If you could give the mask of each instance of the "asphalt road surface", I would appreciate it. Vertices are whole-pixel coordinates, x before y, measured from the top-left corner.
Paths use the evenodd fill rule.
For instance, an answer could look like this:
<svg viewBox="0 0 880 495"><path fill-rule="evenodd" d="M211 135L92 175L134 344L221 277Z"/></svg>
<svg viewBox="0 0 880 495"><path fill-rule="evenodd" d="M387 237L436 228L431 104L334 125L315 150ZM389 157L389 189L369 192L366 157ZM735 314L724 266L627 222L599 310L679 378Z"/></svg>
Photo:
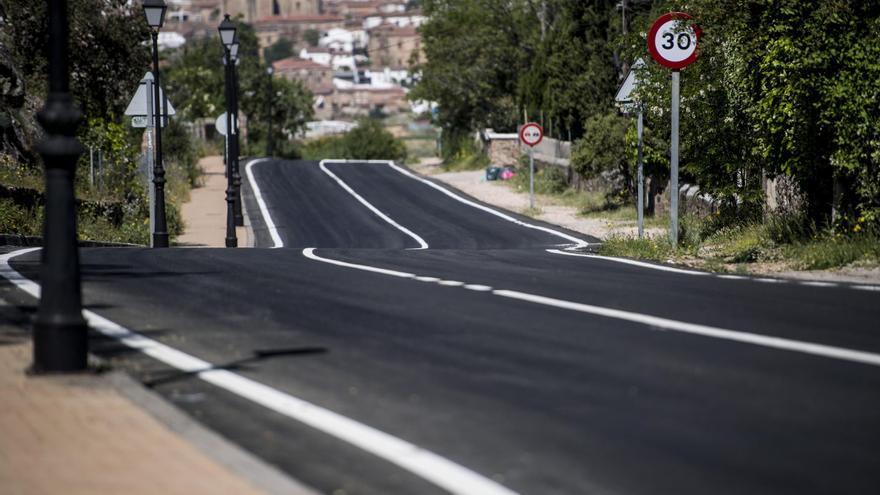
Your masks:
<svg viewBox="0 0 880 495"><path fill-rule="evenodd" d="M880 483L880 292L869 287L817 285L669 270L589 256L592 239L485 205L384 163L327 163L259 160L246 171L245 203L260 249L184 249L94 248L81 250L86 308L159 344L146 355L117 340L95 334L92 347L216 431L321 492L337 494L508 493L536 494L879 493ZM37 251L13 258L12 267L36 280ZM202 360L191 365L174 351Z"/></svg>

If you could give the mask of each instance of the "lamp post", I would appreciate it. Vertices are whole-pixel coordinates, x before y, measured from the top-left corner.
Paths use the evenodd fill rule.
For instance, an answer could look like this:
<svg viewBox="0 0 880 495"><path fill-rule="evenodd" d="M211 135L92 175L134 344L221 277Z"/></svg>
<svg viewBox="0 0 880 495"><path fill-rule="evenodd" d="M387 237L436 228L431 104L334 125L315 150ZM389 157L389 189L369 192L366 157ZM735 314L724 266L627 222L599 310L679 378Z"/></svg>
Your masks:
<svg viewBox="0 0 880 495"><path fill-rule="evenodd" d="M82 115L75 105L69 91L68 56L68 21L66 0L48 0L49 27L48 74L49 91L45 105L38 114L38 120L47 133L37 148L45 164L45 196L44 243L41 266L41 295L33 333L33 371L37 373L71 372L84 370L87 366L87 325L82 315L80 274L77 244L74 187L74 180L77 158L85 151L75 137Z"/></svg>
<svg viewBox="0 0 880 495"><path fill-rule="evenodd" d="M233 63L230 51L235 40L236 26L227 13L218 28L224 50L225 81L227 132L230 138L233 131L233 116L232 102L234 90L232 86L232 75ZM226 247L237 247L234 212L235 194L232 169L233 139L229 139L229 149L227 160L228 169L227 174L227 188L226 192L227 212Z"/></svg>
<svg viewBox="0 0 880 495"><path fill-rule="evenodd" d="M163 119L167 118L162 110L162 103L160 97L160 85L158 55L158 33L164 22L164 18L167 7L164 0L143 0L143 8L147 22L151 29L152 43L153 75L154 96L153 100L155 121L155 160L153 181L155 194L155 231L153 235L153 248L169 247L169 238L167 230L164 191L166 181L162 155L161 132Z"/></svg>
<svg viewBox="0 0 880 495"><path fill-rule="evenodd" d="M269 157L273 157L274 153L274 137L272 131L273 111L272 113L273 83L274 66L270 63L266 70L268 78L268 87L267 110L268 128L266 150L266 155Z"/></svg>
<svg viewBox="0 0 880 495"><path fill-rule="evenodd" d="M236 39L230 48L232 81L232 97L233 125L234 129L232 142L234 143L234 153L232 157L232 165L233 185L235 194L234 199L234 220L236 226L244 226L241 199L241 176L239 170L240 142L239 138L238 97L239 89L238 85L237 66L239 62L238 55L240 47L238 40Z"/></svg>

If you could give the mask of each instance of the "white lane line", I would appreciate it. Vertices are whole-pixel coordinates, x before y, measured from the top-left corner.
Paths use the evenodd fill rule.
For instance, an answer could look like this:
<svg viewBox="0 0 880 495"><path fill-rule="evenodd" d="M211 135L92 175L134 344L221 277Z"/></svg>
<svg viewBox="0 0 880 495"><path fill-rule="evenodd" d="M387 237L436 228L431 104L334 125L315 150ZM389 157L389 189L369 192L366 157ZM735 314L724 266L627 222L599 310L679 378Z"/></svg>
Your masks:
<svg viewBox="0 0 880 495"><path fill-rule="evenodd" d="M462 287L469 290L485 292L486 291L491 291L492 287L490 286L478 284L466 284Z"/></svg>
<svg viewBox="0 0 880 495"><path fill-rule="evenodd" d="M273 248L279 248L284 246L279 233L270 215L265 201L262 196L261 191L257 182L254 177L252 170L252 166L258 163L270 160L266 158L252 160L246 164L245 169L257 202L273 242Z"/></svg>
<svg viewBox="0 0 880 495"><path fill-rule="evenodd" d="M578 238L550 228L524 222L506 214L462 197L430 181L417 176L405 169L396 165L393 161L379 160L368 160L367 163L379 163L386 164L393 169L408 177L423 183L441 192L451 198L459 202L486 212L520 226L545 232L565 239L574 243L578 247L589 247L588 242Z"/></svg>
<svg viewBox="0 0 880 495"><path fill-rule="evenodd" d="M811 281L799 281L798 283L801 285L817 287L837 287L839 284L831 282Z"/></svg>
<svg viewBox="0 0 880 495"><path fill-rule="evenodd" d="M620 320L643 324L652 329L661 329L777 349L876 366L880 366L880 354L798 340L770 336L691 323L634 312L574 302L511 290L496 290L490 292L494 295L569 310ZM316 255L313 247L302 251L309 259L355 269L379 273L385 272L402 273L372 266L338 261ZM406 274L406 278L416 279L416 275Z"/></svg>
<svg viewBox="0 0 880 495"><path fill-rule="evenodd" d="M692 275L710 275L718 278L732 280L746 280L765 283L796 283L801 285L819 287L838 287L861 290L874 291L880 291L880 285L860 285L831 282L811 281L797 281L775 278L755 278L747 276L727 274L716 274L709 272L683 269L628 259L590 254L569 252L561 250L549 249L545 250L552 254L598 259L633 265L663 271Z"/></svg>
<svg viewBox="0 0 880 495"><path fill-rule="evenodd" d="M414 277L414 279L419 281L426 282L438 282L442 279L440 279L436 277L428 277L416 276L418 277Z"/></svg>
<svg viewBox="0 0 880 495"><path fill-rule="evenodd" d="M444 286L456 287L460 286L464 286L465 284L464 282L452 280L442 280L436 283L439 285Z"/></svg>
<svg viewBox="0 0 880 495"><path fill-rule="evenodd" d="M610 257L591 254L575 253L552 249L547 249L546 251L553 254L578 257L599 259L621 263L675 273L694 275L710 275L710 273L706 272L676 268L633 260L622 258Z"/></svg>
<svg viewBox="0 0 880 495"><path fill-rule="evenodd" d="M326 167L324 163L347 163L343 161L333 160L321 160L319 164L320 169L333 179L346 191L375 214L385 221L410 237L418 243L420 247L415 249L426 249L429 247L425 240L405 227L396 222L363 198L349 186Z"/></svg>
<svg viewBox="0 0 880 495"><path fill-rule="evenodd" d="M185 372L192 373L205 381L285 416L301 422L384 459L454 494L469 495L517 495L513 491L475 472L427 450L329 410L227 370L218 370L210 363L134 332L89 310L84 310L83 314L89 325L97 331L168 365ZM0 255L0 274L18 287L34 297L39 297L40 286L20 274L8 264L12 258L40 248L31 248ZM399 276L402 272L374 268L377 273Z"/></svg>

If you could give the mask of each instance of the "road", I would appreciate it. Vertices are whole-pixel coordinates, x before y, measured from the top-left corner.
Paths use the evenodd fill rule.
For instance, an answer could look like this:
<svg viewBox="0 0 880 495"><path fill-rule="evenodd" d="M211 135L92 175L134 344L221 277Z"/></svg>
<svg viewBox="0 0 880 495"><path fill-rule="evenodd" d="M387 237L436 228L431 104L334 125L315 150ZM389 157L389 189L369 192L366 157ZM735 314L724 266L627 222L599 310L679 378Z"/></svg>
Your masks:
<svg viewBox="0 0 880 495"><path fill-rule="evenodd" d="M248 166L244 198L259 249L193 249L83 248L84 301L89 310L159 344L144 348L150 357L131 348L143 344L95 335L93 349L220 433L323 493L415 494L430 493L877 493L880 488L880 292L846 285L826 286L662 269L589 256L590 238L486 206L399 168L380 163L327 163L260 160ZM28 278L37 279L37 251L13 258L12 266Z"/></svg>

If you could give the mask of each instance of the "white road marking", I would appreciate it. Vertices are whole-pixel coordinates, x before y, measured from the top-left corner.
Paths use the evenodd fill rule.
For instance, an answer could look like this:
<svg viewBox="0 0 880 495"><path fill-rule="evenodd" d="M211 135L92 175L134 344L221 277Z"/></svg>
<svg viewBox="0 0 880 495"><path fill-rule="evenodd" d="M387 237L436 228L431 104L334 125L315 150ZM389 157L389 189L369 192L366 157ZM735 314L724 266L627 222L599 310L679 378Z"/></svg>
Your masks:
<svg viewBox="0 0 880 495"><path fill-rule="evenodd" d="M612 257L590 254L568 252L559 250L547 249L546 251L553 254L605 260L642 267L668 272L695 275L710 275L710 273L706 272L676 268L667 266L649 263L623 258Z"/></svg>
<svg viewBox="0 0 880 495"><path fill-rule="evenodd" d="M230 371L217 369L210 363L134 332L89 310L84 310L83 315L93 329L172 367L195 375L205 381L283 415L303 423L382 458L454 494L471 495L517 495L513 491L475 472L427 450L344 416ZM0 255L0 274L18 287L34 297L40 297L40 286L20 274L8 264L11 258L39 249L33 248ZM388 275L401 276L402 272L375 268L371 271ZM343 267L346 263L335 262Z"/></svg>
<svg viewBox="0 0 880 495"><path fill-rule="evenodd" d="M367 163L379 163L386 164L393 169L408 177L423 183L437 190L451 198L457 201L472 207L486 212L520 226L545 232L565 239L574 243L578 247L589 247L588 242L578 238L550 228L524 222L506 214L462 197L430 181L417 176L405 169L396 165L393 161L381 160L368 160Z"/></svg>
<svg viewBox="0 0 880 495"><path fill-rule="evenodd" d="M284 246L279 233L270 215L265 201L262 196L261 191L251 169L254 164L270 160L266 158L252 160L246 164L245 169L257 202L274 244L272 247L277 249Z"/></svg>
<svg viewBox="0 0 880 495"><path fill-rule="evenodd" d="M726 274L718 274L700 271L683 269L628 259L590 254L568 252L564 250L547 249L546 251L553 254L606 260L663 271L683 274L704 276L708 275L723 279L734 280L746 280L767 283L796 283L801 285L819 287L840 287L860 290L875 291L880 291L880 285L862 285L837 283L833 282L811 281L795 281L776 278L754 278L749 276Z"/></svg>
<svg viewBox="0 0 880 495"><path fill-rule="evenodd" d="M424 277L418 276L420 277L414 277L414 279L419 281L426 282L438 282L442 279L440 279L436 277Z"/></svg>
<svg viewBox="0 0 880 495"><path fill-rule="evenodd" d="M837 287L839 284L831 282L811 281L799 281L798 283L801 285L817 287Z"/></svg>
<svg viewBox="0 0 880 495"><path fill-rule="evenodd" d="M478 291L491 291L492 287L491 286L476 284L466 284L462 287L469 290Z"/></svg>
<svg viewBox="0 0 880 495"><path fill-rule="evenodd" d="M427 249L429 246L422 238L410 230L396 222L363 198L349 186L326 167L324 163L347 163L347 161L337 160L321 160L319 164L320 169L333 179L346 191L375 214L388 223L415 240L421 247L413 249Z"/></svg>
<svg viewBox="0 0 880 495"><path fill-rule="evenodd" d="M642 324L652 328L657 328L718 339L738 342L776 349L802 353L857 363L880 366L880 354L809 342L770 336L691 323L629 311L585 304L511 290L496 290L491 291L492 295L526 301L532 303ZM385 272L402 273L367 265L343 262L318 256L314 252L315 248L308 248L302 251L308 258L318 261L360 270L380 273ZM416 275L404 274L409 278L415 279Z"/></svg>
<svg viewBox="0 0 880 495"><path fill-rule="evenodd" d="M436 283L439 285L444 286L449 286L453 287L464 286L465 284L464 282L452 280L442 280Z"/></svg>

